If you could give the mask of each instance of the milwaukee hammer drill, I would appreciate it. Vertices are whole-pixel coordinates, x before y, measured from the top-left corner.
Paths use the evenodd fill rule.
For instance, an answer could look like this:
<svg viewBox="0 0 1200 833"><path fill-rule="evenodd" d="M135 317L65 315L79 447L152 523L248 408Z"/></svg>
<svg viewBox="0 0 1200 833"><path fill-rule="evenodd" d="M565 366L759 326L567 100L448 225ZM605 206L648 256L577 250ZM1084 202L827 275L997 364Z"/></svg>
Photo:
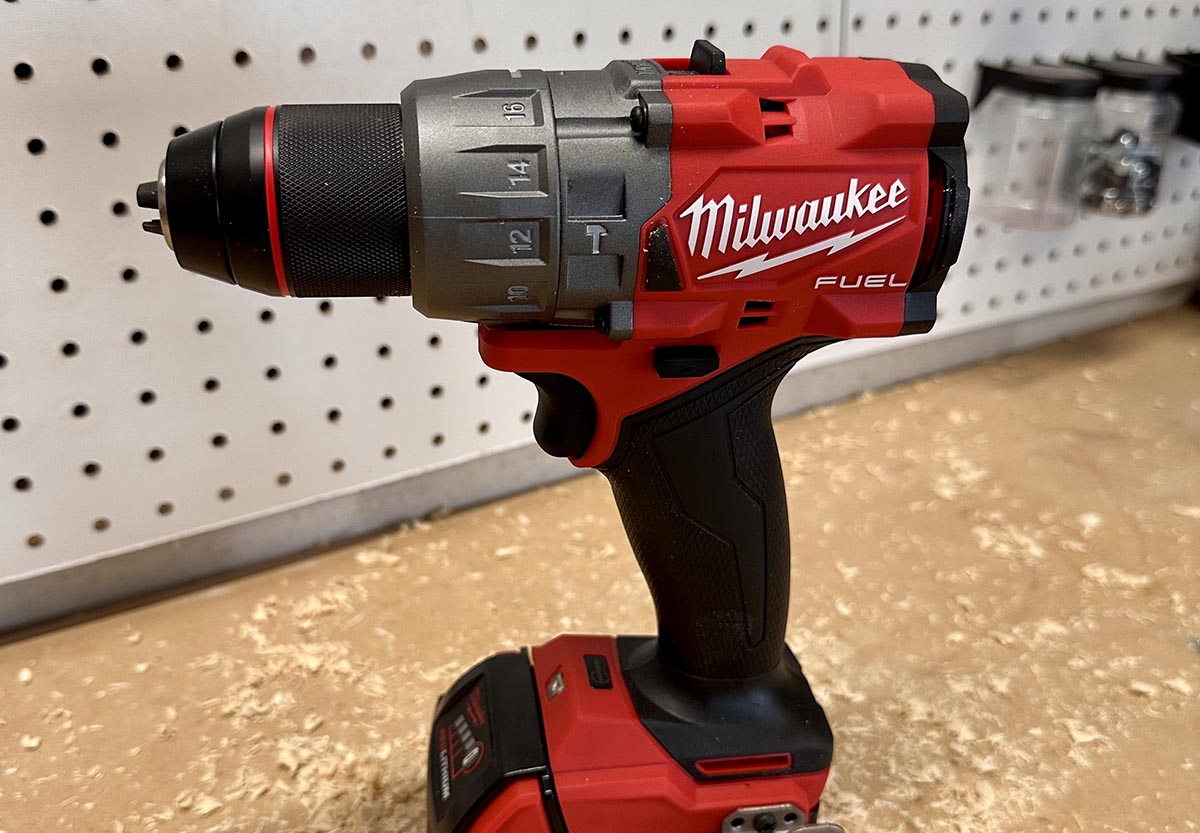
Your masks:
<svg viewBox="0 0 1200 833"><path fill-rule="evenodd" d="M164 236L182 267L265 294L303 296L409 295L426 316L478 322L479 349L487 365L527 377L539 390L534 432L543 450L606 474L657 610L658 637L562 636L531 650L493 655L466 672L437 703L429 752L428 827L431 833L714 833L841 830L815 820L832 755L832 731L785 639L790 581L789 535L783 482L769 414L775 387L799 358L835 340L926 332L935 321L937 293L960 248L969 201L963 145L968 105L927 67L884 60L822 58L777 46L755 60L730 60L708 41L698 41L689 58L614 62L598 71L481 71L411 83L396 103L276 106L249 110L172 140L157 180L138 187L138 205L159 212L145 227Z"/></svg>

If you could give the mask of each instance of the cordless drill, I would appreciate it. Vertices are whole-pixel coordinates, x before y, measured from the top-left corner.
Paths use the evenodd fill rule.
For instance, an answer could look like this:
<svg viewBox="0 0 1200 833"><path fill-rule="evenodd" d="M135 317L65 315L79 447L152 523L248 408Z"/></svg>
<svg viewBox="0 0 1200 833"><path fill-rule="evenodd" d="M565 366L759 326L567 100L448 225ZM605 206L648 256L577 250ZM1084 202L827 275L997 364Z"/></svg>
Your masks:
<svg viewBox="0 0 1200 833"><path fill-rule="evenodd" d="M396 103L280 106L252 109L172 140L157 180L138 187L138 204L160 213L144 227L165 237L182 267L273 296L408 296L426 316L476 322L483 361L528 378L539 392L534 432L543 450L606 474L657 611L658 637L562 636L531 650L494 655L468 670L437 703L429 752L428 829L433 833L840 831L815 819L832 757L832 731L785 639L790 579L785 488L769 416L775 388L798 359L835 340L926 332L935 322L937 293L962 244L968 200L964 146L967 104L926 66L882 60L821 58L777 46L755 60L730 60L710 42L698 41L688 59L615 61L596 71L481 71L411 83Z"/></svg>

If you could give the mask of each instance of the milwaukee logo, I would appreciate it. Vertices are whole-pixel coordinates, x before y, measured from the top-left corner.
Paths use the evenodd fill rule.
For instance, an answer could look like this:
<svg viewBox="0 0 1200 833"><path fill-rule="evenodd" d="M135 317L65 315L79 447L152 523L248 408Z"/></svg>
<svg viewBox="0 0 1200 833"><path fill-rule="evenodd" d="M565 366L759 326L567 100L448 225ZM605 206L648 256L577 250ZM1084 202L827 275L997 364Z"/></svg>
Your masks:
<svg viewBox="0 0 1200 833"><path fill-rule="evenodd" d="M717 201L700 195L680 216L689 219L688 252L707 260L715 250L718 254L766 245L859 218L874 215L884 210L901 206L908 200L907 187L897 178L888 186L878 182L861 182L856 178L851 178L845 191L775 209L762 210L762 195L755 195L749 203L738 203L729 193ZM771 257L765 253L699 276L703 279L733 272L740 278L822 251L833 254L900 221L904 217L899 217L859 232L852 230L787 253Z"/></svg>

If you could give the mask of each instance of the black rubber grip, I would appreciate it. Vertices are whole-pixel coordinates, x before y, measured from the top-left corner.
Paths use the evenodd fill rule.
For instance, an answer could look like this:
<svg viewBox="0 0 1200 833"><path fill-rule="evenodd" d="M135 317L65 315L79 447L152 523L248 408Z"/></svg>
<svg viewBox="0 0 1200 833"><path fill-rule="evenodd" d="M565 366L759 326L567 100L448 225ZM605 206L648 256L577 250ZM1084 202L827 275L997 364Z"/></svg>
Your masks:
<svg viewBox="0 0 1200 833"><path fill-rule="evenodd" d="M614 455L600 468L610 481L632 547L650 588L658 616L659 650L668 665L697 677L731 679L753 677L773 669L784 655L790 581L790 544L785 491L770 415L772 399L779 382L799 358L831 341L824 339L800 339L742 363L681 396L625 420Z"/></svg>
<svg viewBox="0 0 1200 833"><path fill-rule="evenodd" d="M411 294L401 109L399 104L342 104L338 105L287 105L278 107L275 116L274 167L281 254L291 295L300 296L377 296Z"/></svg>

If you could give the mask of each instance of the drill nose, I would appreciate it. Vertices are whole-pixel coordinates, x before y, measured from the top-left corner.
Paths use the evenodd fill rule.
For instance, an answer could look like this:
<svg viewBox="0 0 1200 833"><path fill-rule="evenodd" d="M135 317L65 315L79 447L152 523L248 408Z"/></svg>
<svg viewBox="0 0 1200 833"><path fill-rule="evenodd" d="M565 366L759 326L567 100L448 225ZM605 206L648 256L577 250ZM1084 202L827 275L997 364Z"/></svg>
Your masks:
<svg viewBox="0 0 1200 833"><path fill-rule="evenodd" d="M136 202L139 207L158 211L159 218L142 222L142 229L147 232L157 234L164 237L168 247L174 249L167 220L166 203L166 165L165 160L160 164L158 179L139 184L136 191Z"/></svg>
<svg viewBox="0 0 1200 833"><path fill-rule="evenodd" d="M400 104L302 105L254 108L172 139L157 181L142 183L137 190L137 205L159 212L159 218L142 224L146 232L161 233L183 268L268 295L323 296L378 296L411 294L407 209Z"/></svg>
<svg viewBox="0 0 1200 833"><path fill-rule="evenodd" d="M155 209L159 209L158 190L158 181L149 181L138 184L136 192L136 201L138 206L142 208Z"/></svg>

